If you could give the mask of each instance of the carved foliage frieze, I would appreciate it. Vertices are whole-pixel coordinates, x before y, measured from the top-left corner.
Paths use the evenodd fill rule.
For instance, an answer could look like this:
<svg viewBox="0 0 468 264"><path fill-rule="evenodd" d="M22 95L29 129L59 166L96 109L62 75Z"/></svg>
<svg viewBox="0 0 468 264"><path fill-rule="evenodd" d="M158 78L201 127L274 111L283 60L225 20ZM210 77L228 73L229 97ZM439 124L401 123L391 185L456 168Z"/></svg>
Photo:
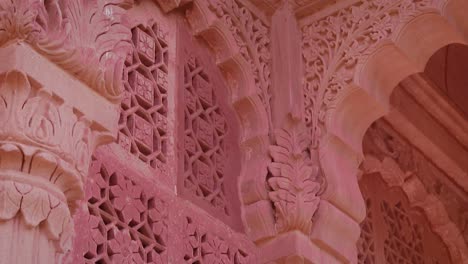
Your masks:
<svg viewBox="0 0 468 264"><path fill-rule="evenodd" d="M266 109L267 113L270 113L270 100L271 94L270 90L271 84L270 76L271 58L269 32L269 28L267 24L258 17L238 0L209 0L209 6L212 10L223 22L223 24L227 25L232 33L243 57L251 66L251 71L254 77L258 95L259 95Z"/></svg>
<svg viewBox="0 0 468 264"><path fill-rule="evenodd" d="M64 69L77 77L108 99L115 102L120 99L122 88L121 78L124 60L130 48L130 31L124 24L124 6L127 1L121 0L114 1L108 0L75 0L59 1L21 0L17 1L3 0L0 3L0 46L19 41L23 41L29 44L39 52Z"/></svg>
<svg viewBox="0 0 468 264"><path fill-rule="evenodd" d="M280 129L275 132L275 144L270 147L270 154L273 160L268 167L270 174L268 184L270 188L269 197L274 204L276 215L278 232L284 232L294 230L299 230L306 234L310 233L313 223L313 217L319 205L323 184L323 179L321 171L317 165L313 163L310 157L309 146L309 141L304 129Z"/></svg>
<svg viewBox="0 0 468 264"><path fill-rule="evenodd" d="M2 75L0 82L0 121L2 125L0 128L0 138L2 143L11 142L17 142L49 151L58 155L71 166L70 170L75 170L79 172L83 178L86 174L88 169L91 152L93 150L97 135L90 128L90 122L84 118L75 114L72 108L58 102L51 94L41 87L32 85L32 83L24 73L16 71L11 71Z"/></svg>
<svg viewBox="0 0 468 264"><path fill-rule="evenodd" d="M400 0L396 1L388 0L361 0L328 16L312 22L302 27L302 46L305 75L304 85L303 86L305 114L304 118L311 135L313 146L317 146L320 139L325 133L324 128L325 119L329 111L334 108L337 99L342 91L353 82L356 66L360 60L372 53L383 41L389 40L398 29L398 27L418 15L431 10L436 7L436 0Z"/></svg>

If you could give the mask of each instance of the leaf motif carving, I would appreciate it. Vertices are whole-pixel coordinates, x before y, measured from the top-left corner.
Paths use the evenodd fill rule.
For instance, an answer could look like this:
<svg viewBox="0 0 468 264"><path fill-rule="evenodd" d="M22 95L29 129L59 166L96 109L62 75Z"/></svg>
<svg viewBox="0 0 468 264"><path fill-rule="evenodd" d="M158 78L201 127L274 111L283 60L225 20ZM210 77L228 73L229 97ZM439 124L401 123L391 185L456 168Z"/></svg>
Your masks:
<svg viewBox="0 0 468 264"><path fill-rule="evenodd" d="M37 226L41 222L46 219L51 209L49 203L49 195L44 191L38 188L33 188L31 191L23 195L23 198L21 206L21 211L26 222L27 223L32 226Z"/></svg>
<svg viewBox="0 0 468 264"><path fill-rule="evenodd" d="M29 38L31 34L39 32L39 28L35 22L37 11L41 8L40 1L36 0L0 0L0 45L3 45L15 39L19 39L23 40Z"/></svg>
<svg viewBox="0 0 468 264"><path fill-rule="evenodd" d="M52 60L67 70L81 77L92 87L111 100L118 100L123 90L121 79L124 60L131 49L130 39L131 35L129 28L122 24L124 10L120 6L120 0L80 0L72 1L60 1L58 12L53 13L57 16L48 16L48 25L57 20L63 21L63 25L54 32L48 32L39 39L34 45L42 52L51 57ZM62 33L67 33L65 38L56 37Z"/></svg>
<svg viewBox="0 0 468 264"><path fill-rule="evenodd" d="M0 219L4 220L13 218L19 210L22 196L17 192L15 187L11 181L1 181L0 184Z"/></svg>
<svg viewBox="0 0 468 264"><path fill-rule="evenodd" d="M37 0L0 0L0 46L19 40L26 42L49 59L80 79L108 99L114 102L119 100L123 90L122 77L125 59L131 48L131 31L124 25L125 10L121 7L128 6L128 0L51 0L47 1Z"/></svg>
<svg viewBox="0 0 468 264"><path fill-rule="evenodd" d="M0 127L0 136L9 138L19 142L26 143L31 146L42 147L54 153L60 153L61 157L69 163L83 175L86 175L90 160L91 153L90 149L94 149L96 134L94 134L90 127L90 122L83 117L78 118L73 109L66 105L56 101L49 92L42 88L32 87L28 77L23 72L15 71L11 71L6 73L4 78L0 82L0 122L4 125ZM13 165L16 167L21 166L21 164L0 161L0 168ZM0 152L8 152L7 145L3 144L0 148ZM1 158L6 161L12 154L6 154ZM17 153L16 148L10 150Z"/></svg>
<svg viewBox="0 0 468 264"><path fill-rule="evenodd" d="M438 0L365 0L357 1L348 7L340 9L326 17L316 20L302 27L302 51L305 68L305 81L303 86L305 115L305 121L312 138L312 146L317 147L321 138L325 135L325 117L328 111L333 108L340 95L353 82L355 70L358 63L374 51L383 41L390 40L400 25L404 24L414 17L425 12L432 12L437 5Z"/></svg>
<svg viewBox="0 0 468 264"><path fill-rule="evenodd" d="M67 223L71 217L69 211L67 207L64 203L59 203L61 202L57 201L54 202L59 204L52 208L50 213L48 217L47 218L47 226L48 230L54 239L59 239L60 236L64 230L65 227ZM56 198L51 197L51 201Z"/></svg>
<svg viewBox="0 0 468 264"><path fill-rule="evenodd" d="M271 86L270 73L270 64L271 58L269 32L268 26L238 0L209 0L208 2L211 10L221 19L223 24L226 25L231 32L239 48L240 53L249 64L254 75L254 80L257 87L258 94L267 112L270 113Z"/></svg>
<svg viewBox="0 0 468 264"><path fill-rule="evenodd" d="M29 96L31 90L31 86L24 73L16 71L12 71L7 73L0 87L0 121L3 125L10 121L11 118L15 119L16 116ZM7 130L12 129L7 126L0 130Z"/></svg>
<svg viewBox="0 0 468 264"><path fill-rule="evenodd" d="M8 180L0 180L0 220L8 220L14 218L21 210L21 215L27 224L33 227L37 226L45 220L49 233L53 239L58 240L62 233L66 231L67 222L69 222L71 217L67 204L53 196L43 189L27 184L15 182Z"/></svg>
<svg viewBox="0 0 468 264"><path fill-rule="evenodd" d="M267 181L271 189L269 196L275 205L278 231L283 232L294 230L300 230L306 234L310 233L313 224L312 219L318 207L320 199L319 194L321 188L321 184L318 180L319 174L319 169L317 165L312 165L310 160L306 153L309 142L305 133L299 129L293 129L289 130L281 129L276 131L275 136L276 145L270 146L270 154L273 161L268 167L272 177Z"/></svg>

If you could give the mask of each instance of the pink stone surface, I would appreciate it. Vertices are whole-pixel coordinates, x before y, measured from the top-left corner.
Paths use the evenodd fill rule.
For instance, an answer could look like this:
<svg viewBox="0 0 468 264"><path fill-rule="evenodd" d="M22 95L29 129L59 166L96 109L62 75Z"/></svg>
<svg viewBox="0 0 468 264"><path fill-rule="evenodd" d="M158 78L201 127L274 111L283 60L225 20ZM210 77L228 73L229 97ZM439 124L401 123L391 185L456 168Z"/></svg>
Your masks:
<svg viewBox="0 0 468 264"><path fill-rule="evenodd" d="M205 209L214 216L223 220L237 230L242 230L242 224L240 214L240 199L237 190L231 186L238 186L240 170L239 125L233 108L228 104L229 92L221 73L215 64L208 50L192 37L185 29L181 29L178 36L179 49L178 54L178 62L181 66L179 76L184 76L179 82L180 87L178 98L181 106L178 110L178 128L180 147L185 150L179 153L178 188L182 197L184 197Z"/></svg>
<svg viewBox="0 0 468 264"><path fill-rule="evenodd" d="M466 88L468 85L468 77L466 74L468 67L468 46L456 44L450 45L440 50L431 58L426 67L425 72L430 79L436 84L436 87L441 89L450 99L463 113L465 117L468 117L468 105L466 102L466 98L468 98L468 92Z"/></svg>
<svg viewBox="0 0 468 264"><path fill-rule="evenodd" d="M86 188L86 205L80 209L75 218L76 235L74 239L74 249L67 259L69 263L221 263L255 263L255 253L253 243L240 234L233 233L228 226L185 200L177 197L168 190L157 185L155 181L146 179L127 164L118 159L105 148L98 150L94 156L90 171L88 184Z"/></svg>
<svg viewBox="0 0 468 264"><path fill-rule="evenodd" d="M266 0L0 0L0 221L0 264L89 263L290 264L468 263L468 103L468 41L467 0L382 0L338 1Z"/></svg>

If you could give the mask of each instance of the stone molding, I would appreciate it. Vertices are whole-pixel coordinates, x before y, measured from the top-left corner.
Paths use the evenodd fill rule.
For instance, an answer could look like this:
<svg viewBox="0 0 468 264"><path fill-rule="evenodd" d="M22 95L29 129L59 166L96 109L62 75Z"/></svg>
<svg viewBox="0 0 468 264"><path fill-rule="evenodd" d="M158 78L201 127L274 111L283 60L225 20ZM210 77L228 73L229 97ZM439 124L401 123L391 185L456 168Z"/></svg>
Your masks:
<svg viewBox="0 0 468 264"><path fill-rule="evenodd" d="M9 142L17 142L29 146L43 149L48 152L60 155L60 159L69 164L70 170L75 170L77 175L82 175L76 180L80 180L87 172L89 165L89 158L97 139L90 128L90 122L84 117L80 117L74 113L72 108L64 104L60 104L53 99L53 95L44 89L32 87L31 82L25 73L16 71L11 71L4 74L3 78L0 84L0 92L2 100L0 103L0 121L4 124L0 130L0 139L6 144Z"/></svg>
<svg viewBox="0 0 468 264"><path fill-rule="evenodd" d="M54 96L23 72L13 70L2 74L0 85L0 121L4 124L0 130L0 219L4 220L1 227L11 239L34 239L30 236L36 233L24 232L20 230L31 228L43 239L47 236L48 241L53 241L53 245L45 250L52 252L62 253L70 249L73 226L71 216L83 194L82 185L89 167L89 162L92 151L98 142L103 142L99 131L94 130L91 126L91 122L68 106L57 100ZM34 256L35 252L31 249L25 248L28 253L13 252L11 256L21 254L37 259L35 263L50 263L55 254L39 256ZM12 221L19 222L19 228L17 232L5 231ZM27 261L23 259L10 259L11 263ZM6 250L8 245L1 242L1 247Z"/></svg>
<svg viewBox="0 0 468 264"><path fill-rule="evenodd" d="M269 80L269 35L268 26L262 17L256 17L247 7L242 5L240 1L194 1L191 8L186 11L186 15L194 36L204 39L214 54L215 62L222 73L230 94L229 101L240 120L240 139L239 144L242 158L241 162L240 189L246 233L253 241L274 235L275 231L273 209L269 201L266 185L267 165L269 163L268 150L270 144L268 136L271 125L270 109Z"/></svg>
<svg viewBox="0 0 468 264"><path fill-rule="evenodd" d="M431 159L436 165L446 172L447 176L468 192L467 169L468 167L463 158L465 156L464 152L468 146L468 121L443 97L438 92L423 75L418 74L410 77L402 81L392 94L391 102L394 109L384 118L403 135L407 138L412 138L411 143ZM432 130L423 130L419 128L422 123L430 124ZM436 133L443 130L443 133Z"/></svg>
<svg viewBox="0 0 468 264"><path fill-rule="evenodd" d="M270 46L269 29L268 23L251 11L238 0L213 0L211 1L195 1L192 9L187 12L187 17L193 29L195 35L205 38L215 53L216 61L220 67L221 71L225 74L225 78L232 91L232 101L242 100L246 95L258 97L263 105L268 116L270 112L270 64L271 56L269 46ZM245 92L239 89L247 89Z"/></svg>
<svg viewBox="0 0 468 264"><path fill-rule="evenodd" d="M0 12L1 16L0 23L0 46L4 46L14 42L26 42L38 52L71 74L77 77L107 99L113 102L119 102L123 90L121 79L124 60L130 49L130 30L124 26L124 11L123 7L127 5L126 0L119 0L115 1L107 0L50 1L28 0L13 1L3 0L0 4Z"/></svg>
<svg viewBox="0 0 468 264"><path fill-rule="evenodd" d="M360 71L372 55L383 45L392 41L398 42L406 28L423 15L431 14L437 10L438 2L430 0L418 1L360 1L331 15L313 22L302 27L303 35L303 55L305 67L305 76L306 80L304 87L306 114L305 120L311 132L314 147L328 131L327 124L331 118L331 113L341 103L341 99L353 85L362 85L364 81L360 75ZM378 101L385 103L385 97L376 97ZM454 37L450 37L455 41L463 41ZM435 21L439 18L429 18ZM425 21L429 25L432 21ZM372 91L368 91L373 95Z"/></svg>

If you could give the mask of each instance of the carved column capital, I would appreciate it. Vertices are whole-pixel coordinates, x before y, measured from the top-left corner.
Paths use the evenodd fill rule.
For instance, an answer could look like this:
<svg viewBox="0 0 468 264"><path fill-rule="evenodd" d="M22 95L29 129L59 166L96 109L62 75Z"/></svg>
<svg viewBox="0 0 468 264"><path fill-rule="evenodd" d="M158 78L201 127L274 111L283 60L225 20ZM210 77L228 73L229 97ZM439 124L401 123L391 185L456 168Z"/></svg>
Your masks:
<svg viewBox="0 0 468 264"><path fill-rule="evenodd" d="M123 25L124 8L129 1L86 0L70 1L54 1L22 0L18 1L0 1L0 116L0 234L0 252L11 252L2 258L1 263L53 263L59 260L61 253L69 249L73 232L72 215L83 195L83 183L87 174L92 153L97 146L114 140L118 129L119 103L122 93L122 77L124 60L129 50L130 30Z"/></svg>
<svg viewBox="0 0 468 264"><path fill-rule="evenodd" d="M83 196L83 184L89 165L91 155L97 145L111 138L110 133L116 132L100 128L97 123L63 101L24 72L13 70L0 74L0 120L1 124L0 133L0 220L6 221L1 224L0 230L7 228L11 222L19 222L26 227L16 232L10 234L11 239L19 235L22 239L34 239L22 231L29 229L37 229L38 233L46 237L48 241L53 241L54 247L48 248L53 252L63 252L70 248L70 239L73 229L71 216L78 202ZM40 259L38 263L51 262L50 258ZM26 253L17 253L26 255L35 253L31 251Z"/></svg>

